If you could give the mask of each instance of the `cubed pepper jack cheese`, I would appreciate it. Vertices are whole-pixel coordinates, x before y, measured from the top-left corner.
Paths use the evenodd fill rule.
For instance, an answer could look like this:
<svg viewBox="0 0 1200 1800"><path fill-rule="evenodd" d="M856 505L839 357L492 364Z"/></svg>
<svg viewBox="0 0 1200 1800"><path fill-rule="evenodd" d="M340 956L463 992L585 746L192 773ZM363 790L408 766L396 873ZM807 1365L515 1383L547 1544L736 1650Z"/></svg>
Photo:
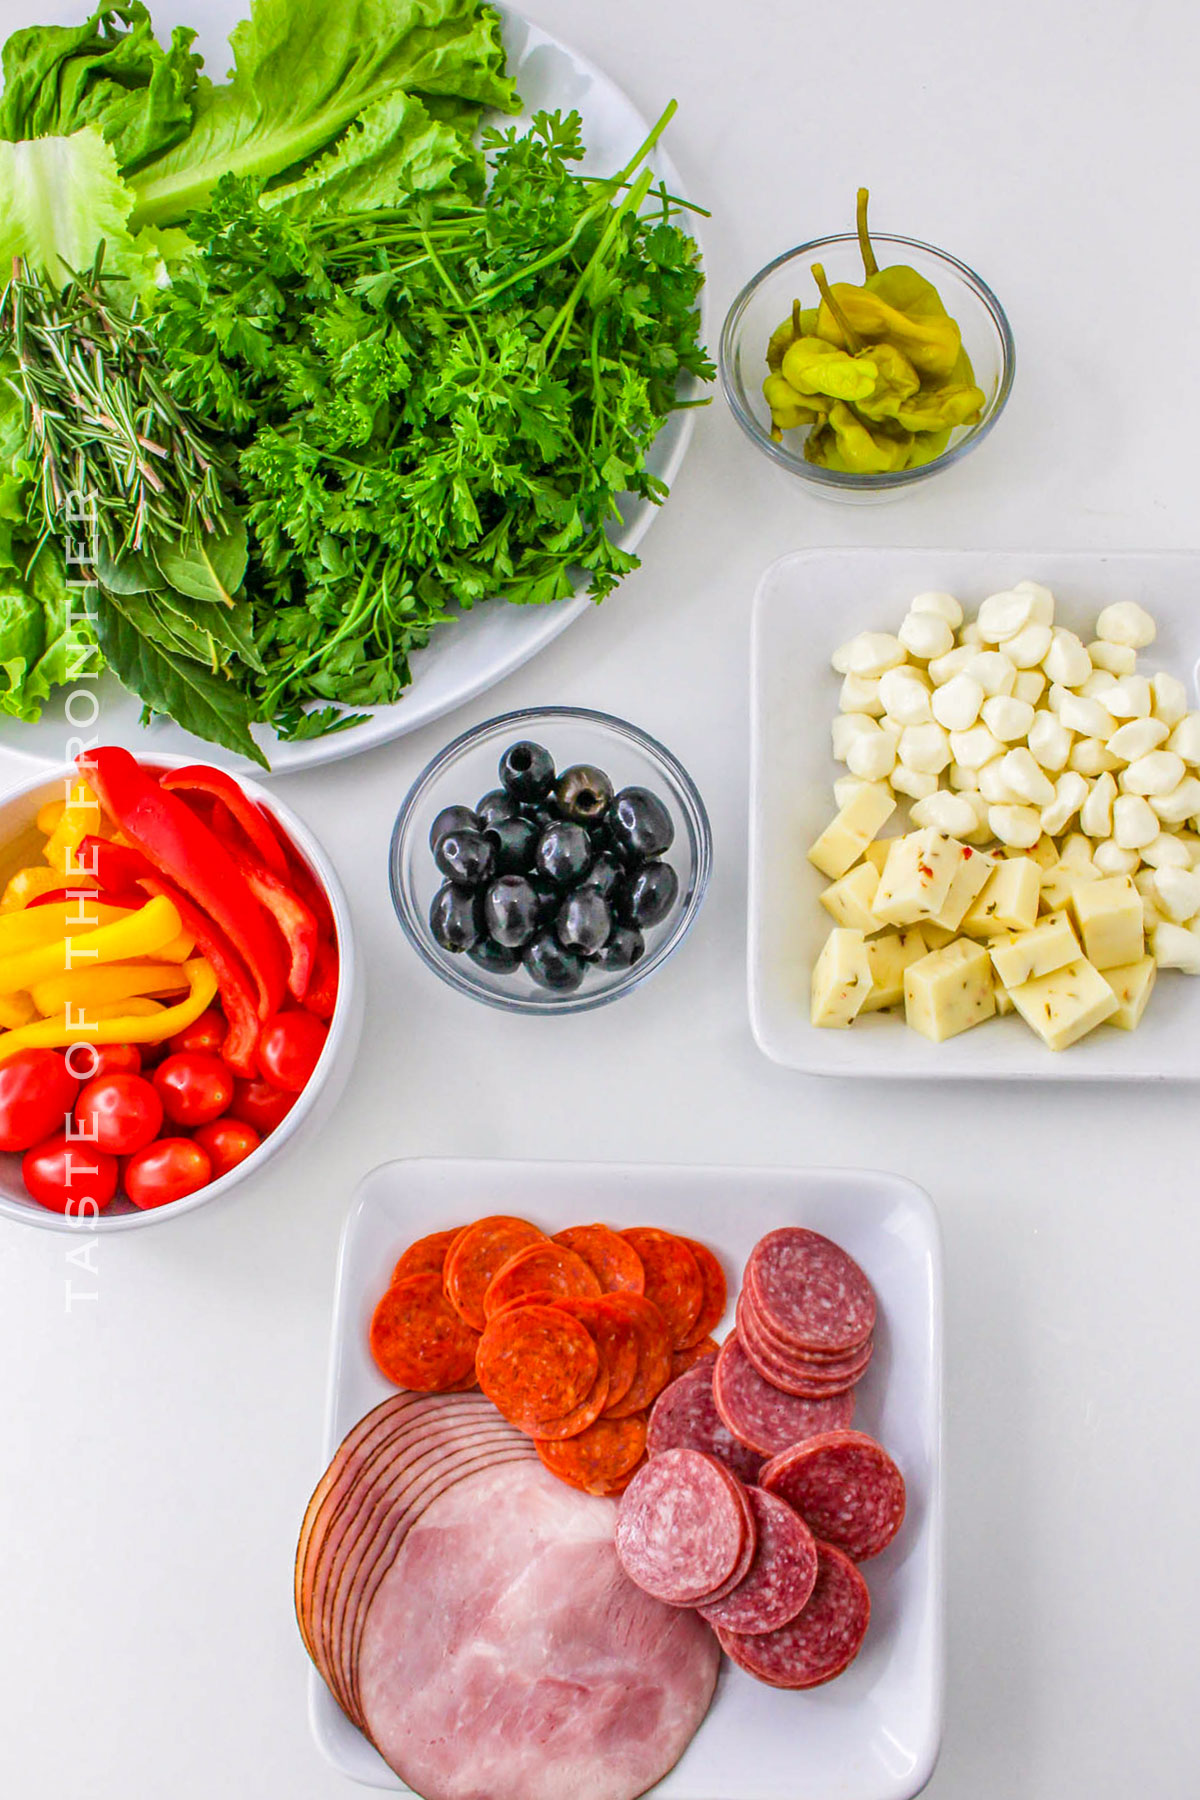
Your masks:
<svg viewBox="0 0 1200 1800"><path fill-rule="evenodd" d="M877 875L881 874L891 847L892 839L874 839L867 847L864 853L864 861L874 868Z"/></svg>
<svg viewBox="0 0 1200 1800"><path fill-rule="evenodd" d="M1014 1007L1051 1050L1058 1051L1065 1049L1116 1014L1120 1006L1117 993L1087 959L1080 958L1049 973L1008 989Z"/></svg>
<svg viewBox="0 0 1200 1800"><path fill-rule="evenodd" d="M934 923L941 928L957 933L968 910L979 897L996 866L995 859L967 846L963 846L960 853L961 860L951 882L946 900Z"/></svg>
<svg viewBox="0 0 1200 1800"><path fill-rule="evenodd" d="M866 947L872 978L871 989L861 1009L863 1013L883 1010L900 1005L904 997L904 973L909 966L926 955L930 947L926 939L924 927L914 926L903 930L883 934L868 941Z"/></svg>
<svg viewBox="0 0 1200 1800"><path fill-rule="evenodd" d="M1063 862L1044 874L1039 905L1043 912L1055 912L1070 908L1070 903L1076 888L1101 881L1103 875L1092 864L1082 865Z"/></svg>
<svg viewBox="0 0 1200 1800"><path fill-rule="evenodd" d="M809 860L832 881L840 879L864 854L868 846L896 808L896 801L883 785L867 784L856 791L808 851Z"/></svg>
<svg viewBox="0 0 1200 1800"><path fill-rule="evenodd" d="M1075 961L1081 956L1080 945L1065 912L1048 915L1028 931L1007 934L989 943L991 960L998 979L1011 993L1018 987Z"/></svg>
<svg viewBox="0 0 1200 1800"><path fill-rule="evenodd" d="M821 903L839 926L857 929L868 935L879 928L871 909L879 881L879 874L871 864L864 861L820 894Z"/></svg>
<svg viewBox="0 0 1200 1800"><path fill-rule="evenodd" d="M1157 967L1153 956L1146 955L1127 965L1103 970L1104 978L1117 997L1118 1008L1106 1022L1122 1030L1134 1031L1140 1023L1156 981Z"/></svg>
<svg viewBox="0 0 1200 1800"><path fill-rule="evenodd" d="M905 1013L908 1025L938 1044L995 1016L994 983L986 949L966 939L959 939L909 965L904 974Z"/></svg>
<svg viewBox="0 0 1200 1800"><path fill-rule="evenodd" d="M829 935L813 970L811 1016L813 1026L829 1028L847 1028L858 1015L870 991L872 976L863 932L854 929L836 928Z"/></svg>
<svg viewBox="0 0 1200 1800"><path fill-rule="evenodd" d="M962 860L963 844L929 827L895 840L881 875L873 910L881 924L909 925L925 919L937 920L946 902L953 879Z"/></svg>
<svg viewBox="0 0 1200 1800"><path fill-rule="evenodd" d="M1113 876L1078 886L1071 896L1070 911L1078 930L1086 956L1096 969L1105 970L1135 962L1145 954L1143 899L1129 876Z"/></svg>
<svg viewBox="0 0 1200 1800"><path fill-rule="evenodd" d="M995 865L986 885L961 922L962 932L974 938L991 938L1004 931L1017 932L1032 930L1037 920L1042 875L1037 863L1028 857L1005 859Z"/></svg>

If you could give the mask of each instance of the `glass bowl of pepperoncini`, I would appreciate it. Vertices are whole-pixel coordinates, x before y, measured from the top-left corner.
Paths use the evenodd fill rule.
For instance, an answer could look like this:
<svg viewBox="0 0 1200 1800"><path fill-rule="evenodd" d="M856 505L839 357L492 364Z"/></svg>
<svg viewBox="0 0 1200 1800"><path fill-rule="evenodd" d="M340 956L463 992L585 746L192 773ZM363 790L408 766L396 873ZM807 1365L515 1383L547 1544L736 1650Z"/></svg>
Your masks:
<svg viewBox="0 0 1200 1800"><path fill-rule="evenodd" d="M734 300L723 326L719 357L722 389L740 427L772 461L835 500L883 499L956 464L988 436L1006 404L1014 376L1015 345L1005 312L986 282L955 257L912 238L868 231L866 190L859 190L857 231L815 240L783 253L753 277Z"/></svg>

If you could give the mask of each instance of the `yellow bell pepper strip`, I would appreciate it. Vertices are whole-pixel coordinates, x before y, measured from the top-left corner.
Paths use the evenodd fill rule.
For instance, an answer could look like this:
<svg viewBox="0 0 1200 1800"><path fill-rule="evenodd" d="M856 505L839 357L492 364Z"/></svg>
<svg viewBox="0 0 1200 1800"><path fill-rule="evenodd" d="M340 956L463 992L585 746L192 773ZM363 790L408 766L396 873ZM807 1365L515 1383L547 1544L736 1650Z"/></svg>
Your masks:
<svg viewBox="0 0 1200 1800"><path fill-rule="evenodd" d="M48 866L35 865L18 870L9 880L0 899L0 915L23 909L41 895L63 887L64 878L58 870ZM73 878L81 889L93 889L96 884L88 877Z"/></svg>
<svg viewBox="0 0 1200 1800"><path fill-rule="evenodd" d="M182 965L147 961L133 961L103 965L56 975L36 984L31 992L38 1013L46 1017L60 1012L69 1005L94 1009L98 1005L138 997L181 992L189 987Z"/></svg>
<svg viewBox="0 0 1200 1800"><path fill-rule="evenodd" d="M95 929L0 956L0 994L33 987L36 983L79 966L85 967L153 955L178 936L182 928L179 914L169 900L156 896L137 912Z"/></svg>
<svg viewBox="0 0 1200 1800"><path fill-rule="evenodd" d="M66 805L65 800L57 799L44 803L36 815L37 828L46 836L51 836L63 815Z"/></svg>
<svg viewBox="0 0 1200 1800"><path fill-rule="evenodd" d="M0 1034L0 1062L22 1049L34 1047L63 1047L80 1041L95 1044L161 1042L192 1024L211 1003L217 992L216 978L204 958L193 958L183 966L190 987L188 997L172 1007L161 1007L149 999L136 999L99 1005L81 1019L73 1007L65 1008L62 1016L35 1021L20 1028Z"/></svg>
<svg viewBox="0 0 1200 1800"><path fill-rule="evenodd" d="M0 917L0 959L18 951L94 930L128 917L134 909L118 908L93 901L89 895L73 900L56 902Z"/></svg>
<svg viewBox="0 0 1200 1800"><path fill-rule="evenodd" d="M44 853L47 863L63 875L72 875L84 872L77 863L75 854L85 835L105 835L103 818L99 801L86 780L78 777L72 782L62 815L46 843Z"/></svg>
<svg viewBox="0 0 1200 1800"><path fill-rule="evenodd" d="M7 1029L19 1028L35 1018L38 1010L30 994L22 992L0 996L0 1027Z"/></svg>

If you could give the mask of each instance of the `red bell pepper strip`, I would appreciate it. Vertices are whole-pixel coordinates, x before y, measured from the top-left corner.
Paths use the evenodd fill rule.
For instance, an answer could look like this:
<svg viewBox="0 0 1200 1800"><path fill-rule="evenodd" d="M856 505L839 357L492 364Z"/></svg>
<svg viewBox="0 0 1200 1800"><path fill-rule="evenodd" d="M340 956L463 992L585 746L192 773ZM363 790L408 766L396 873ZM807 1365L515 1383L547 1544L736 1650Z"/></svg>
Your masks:
<svg viewBox="0 0 1200 1800"><path fill-rule="evenodd" d="M77 764L120 832L145 854L154 867L193 899L226 936L248 969L256 990L258 1016L263 1020L279 1009L286 986L283 956L273 923L251 891L235 857L179 795L167 791L144 770L130 753L117 747L104 747L78 757Z"/></svg>
<svg viewBox="0 0 1200 1800"><path fill-rule="evenodd" d="M289 961L288 990L299 1002L304 1000L312 975L319 934L317 918L288 882L258 860L246 846L240 823L222 801L216 801L211 827L237 858L252 892L277 923L287 946Z"/></svg>
<svg viewBox="0 0 1200 1800"><path fill-rule="evenodd" d="M169 791L197 792L212 796L222 801L242 829L260 861L282 879L288 879L288 867L284 850L273 825L261 807L247 796L235 779L222 770L204 765L190 765L184 768L168 770L160 778L160 787Z"/></svg>
<svg viewBox="0 0 1200 1800"><path fill-rule="evenodd" d="M322 934L318 945L312 978L304 1002L305 1008L319 1018L327 1021L332 1018L336 1006L340 974L340 965L336 947L331 939Z"/></svg>
<svg viewBox="0 0 1200 1800"><path fill-rule="evenodd" d="M257 1072L256 1052L260 1026L257 1010L255 987L243 963L229 941L208 916L167 879L154 872L142 878L140 885L147 893L166 896L176 906L185 930L195 939L196 952L208 961L213 970L228 1024L228 1030L222 1049L223 1058L236 1073L253 1077Z"/></svg>
<svg viewBox="0 0 1200 1800"><path fill-rule="evenodd" d="M122 846L108 839L87 835L81 841L77 854L78 866L98 881L102 888L119 891L132 889L143 875L153 872L153 866L141 851L129 846Z"/></svg>
<svg viewBox="0 0 1200 1800"><path fill-rule="evenodd" d="M136 889L127 889L119 892L106 889L73 889L63 888L35 897L25 910L31 910L37 907L76 900L86 903L136 910L145 904L144 895Z"/></svg>

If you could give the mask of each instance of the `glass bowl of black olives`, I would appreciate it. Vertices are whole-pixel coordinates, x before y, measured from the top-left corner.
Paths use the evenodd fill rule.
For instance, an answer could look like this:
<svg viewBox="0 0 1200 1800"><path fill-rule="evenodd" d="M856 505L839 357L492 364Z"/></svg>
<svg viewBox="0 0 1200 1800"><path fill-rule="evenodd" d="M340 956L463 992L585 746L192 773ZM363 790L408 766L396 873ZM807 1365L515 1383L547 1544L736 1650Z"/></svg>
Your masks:
<svg viewBox="0 0 1200 1800"><path fill-rule="evenodd" d="M501 1009L532 1013L580 1011L606 1004L640 984L670 956L687 934L703 901L711 866L711 832L704 805L690 777L669 751L640 729L610 715L576 708L550 707L511 712L464 733L439 754L416 781L398 814L389 854L392 897L402 928L424 961L453 988Z"/></svg>

